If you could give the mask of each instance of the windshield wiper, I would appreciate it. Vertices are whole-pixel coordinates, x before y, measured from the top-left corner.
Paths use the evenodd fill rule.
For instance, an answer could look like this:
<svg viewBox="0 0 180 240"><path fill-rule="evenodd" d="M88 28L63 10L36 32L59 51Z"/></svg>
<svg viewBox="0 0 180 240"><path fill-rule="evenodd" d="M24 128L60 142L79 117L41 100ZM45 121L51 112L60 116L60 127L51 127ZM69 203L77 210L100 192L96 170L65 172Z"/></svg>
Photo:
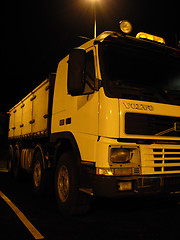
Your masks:
<svg viewBox="0 0 180 240"><path fill-rule="evenodd" d="M157 136L161 136L165 134L173 131L178 132L180 132L180 123L179 122L175 122L173 127L160 132L154 135Z"/></svg>

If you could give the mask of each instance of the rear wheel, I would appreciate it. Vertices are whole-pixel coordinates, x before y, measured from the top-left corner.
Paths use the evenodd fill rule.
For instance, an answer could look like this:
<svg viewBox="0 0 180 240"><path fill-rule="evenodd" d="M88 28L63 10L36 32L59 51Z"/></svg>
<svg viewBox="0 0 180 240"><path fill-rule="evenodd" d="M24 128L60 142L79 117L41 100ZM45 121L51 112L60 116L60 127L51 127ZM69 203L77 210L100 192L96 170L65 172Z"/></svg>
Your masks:
<svg viewBox="0 0 180 240"><path fill-rule="evenodd" d="M14 178L19 179L20 179L20 178L22 174L21 164L20 159L20 150L18 146L16 146L14 152L13 166L13 170Z"/></svg>
<svg viewBox="0 0 180 240"><path fill-rule="evenodd" d="M81 214L85 214L89 209L89 196L79 191L79 185L77 168L75 164L75 160L72 152L64 152L60 157L57 166L55 176L55 192L58 205L59 208L61 212L65 215Z"/></svg>
<svg viewBox="0 0 180 240"><path fill-rule="evenodd" d="M7 167L10 174L13 174L13 164L14 152L13 147L11 144L9 147L8 163L7 165L9 165Z"/></svg>

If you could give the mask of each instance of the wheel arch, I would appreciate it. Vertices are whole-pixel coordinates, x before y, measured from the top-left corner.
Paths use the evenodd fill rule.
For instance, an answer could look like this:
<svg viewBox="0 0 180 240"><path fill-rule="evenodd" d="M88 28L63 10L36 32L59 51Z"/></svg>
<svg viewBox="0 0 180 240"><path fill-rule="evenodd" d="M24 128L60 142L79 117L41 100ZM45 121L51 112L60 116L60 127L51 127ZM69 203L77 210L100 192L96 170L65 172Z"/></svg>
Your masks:
<svg viewBox="0 0 180 240"><path fill-rule="evenodd" d="M17 142L14 147L14 151L17 150L20 152L21 147L20 146Z"/></svg>
<svg viewBox="0 0 180 240"><path fill-rule="evenodd" d="M62 153L72 151L74 155L77 166L80 166L81 158L80 152L78 146L78 145L74 136L71 132L60 132L62 133L58 133L52 134L51 139L51 143L52 141L55 145L55 159L54 166L56 167L58 160Z"/></svg>

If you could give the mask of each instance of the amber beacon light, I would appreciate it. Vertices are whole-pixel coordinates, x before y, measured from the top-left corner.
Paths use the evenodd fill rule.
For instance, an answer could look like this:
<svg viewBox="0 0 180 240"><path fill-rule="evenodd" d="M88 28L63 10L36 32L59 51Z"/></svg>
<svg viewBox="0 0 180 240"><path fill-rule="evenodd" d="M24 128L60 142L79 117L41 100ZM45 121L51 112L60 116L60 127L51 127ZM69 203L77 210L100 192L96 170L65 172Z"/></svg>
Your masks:
<svg viewBox="0 0 180 240"><path fill-rule="evenodd" d="M120 23L120 29L123 33L127 34L131 33L132 29L132 26L130 22L126 20L121 20L123 21L120 21L119 25Z"/></svg>
<svg viewBox="0 0 180 240"><path fill-rule="evenodd" d="M147 33L141 32L139 32L136 36L136 38L141 39L146 39L152 41L158 42L164 44L165 44L165 40L162 38L158 36L152 35Z"/></svg>

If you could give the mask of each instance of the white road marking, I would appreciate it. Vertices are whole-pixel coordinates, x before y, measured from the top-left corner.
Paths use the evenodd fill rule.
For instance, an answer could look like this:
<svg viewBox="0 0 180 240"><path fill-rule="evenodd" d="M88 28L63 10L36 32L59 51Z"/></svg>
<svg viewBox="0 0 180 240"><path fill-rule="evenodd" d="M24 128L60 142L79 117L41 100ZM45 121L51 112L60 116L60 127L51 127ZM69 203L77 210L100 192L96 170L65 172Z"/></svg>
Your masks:
<svg viewBox="0 0 180 240"><path fill-rule="evenodd" d="M2 197L2 198L11 208L22 222L27 228L34 237L36 239L44 239L44 238L38 231L30 222L20 210L13 204L9 198L4 195L2 191L0 191L0 197Z"/></svg>
<svg viewBox="0 0 180 240"><path fill-rule="evenodd" d="M0 168L0 172L6 172L7 174L8 170L5 168Z"/></svg>

